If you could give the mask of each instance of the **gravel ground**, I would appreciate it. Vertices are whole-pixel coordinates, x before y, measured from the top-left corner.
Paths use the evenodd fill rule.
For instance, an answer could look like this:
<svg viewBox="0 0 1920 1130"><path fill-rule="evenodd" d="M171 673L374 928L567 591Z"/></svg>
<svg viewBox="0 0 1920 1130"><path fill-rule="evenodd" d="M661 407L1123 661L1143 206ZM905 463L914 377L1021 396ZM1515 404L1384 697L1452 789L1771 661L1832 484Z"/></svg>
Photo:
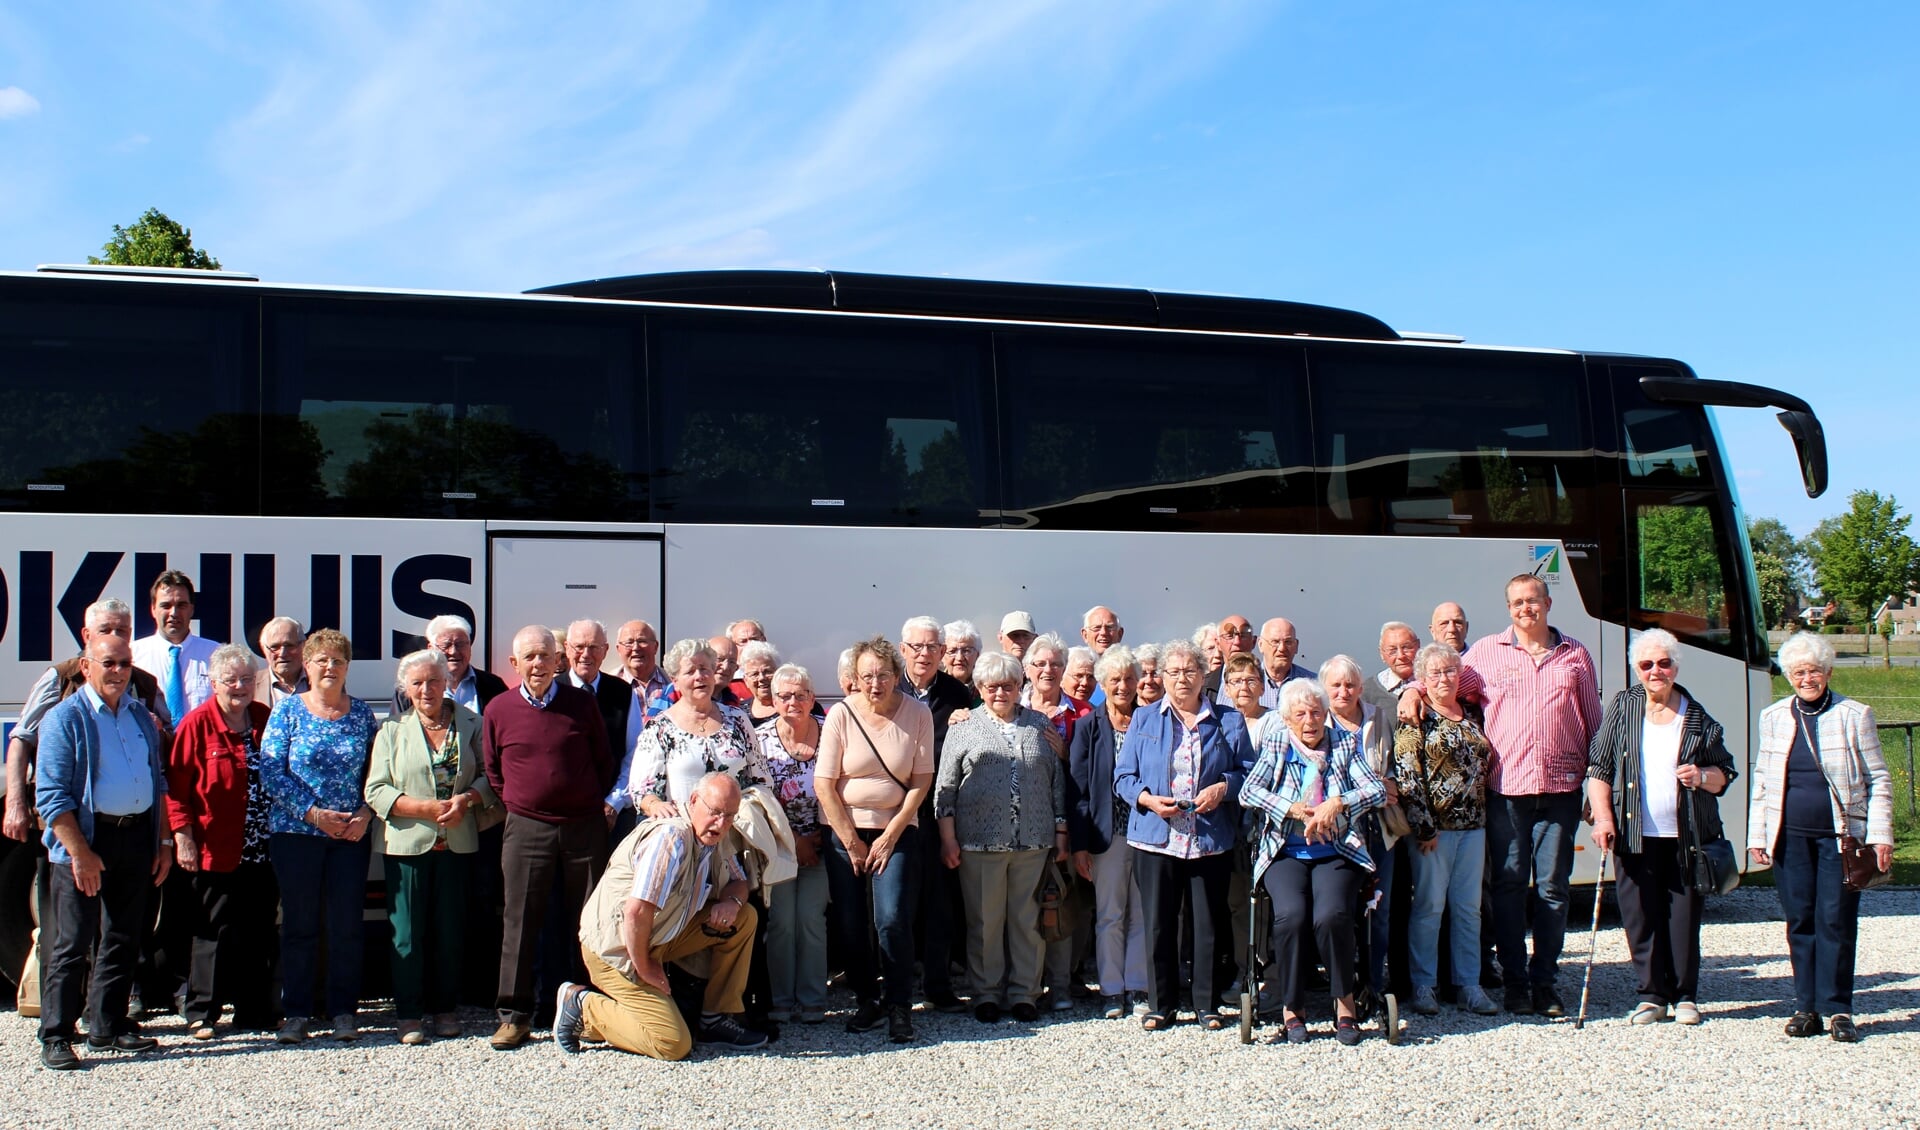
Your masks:
<svg viewBox="0 0 1920 1130"><path fill-rule="evenodd" d="M603 1049L563 1057L544 1036L511 1054L489 1050L490 1017L469 1011L471 1037L414 1048L394 1042L391 1013L365 1016L371 1030L355 1045L320 1039L297 1049L279 1049L264 1037L226 1035L211 1045L191 1045L175 1017L148 1024L162 1050L134 1060L97 1057L85 1073L41 1070L33 1021L0 1016L0 1124L200 1127L265 1122L289 1126L937 1126L1212 1125L1618 1125L1913 1126L1920 1118L1920 1086L1914 1068L1920 1041L1920 890L1880 891L1865 896L1854 1001L1863 1041L1852 1047L1782 1036L1791 981L1774 892L1744 889L1716 903L1704 933L1703 1026L1633 1028L1622 1019L1633 1003L1633 976L1619 928L1603 928L1589 1024L1475 1017L1446 1008L1438 1018L1409 1017L1399 1047L1372 1033L1357 1049L1340 1048L1321 1023L1307 1046L1271 1045L1272 1026L1243 1047L1234 1031L1206 1034L1190 1024L1152 1035L1133 1022L1097 1020L1086 1007L1028 1026L922 1013L918 1043L895 1047L880 1033L850 1036L838 1024L791 1027L768 1051L741 1055L697 1053L684 1064L661 1064ZM1570 936L1561 989L1575 1005L1587 934Z"/></svg>

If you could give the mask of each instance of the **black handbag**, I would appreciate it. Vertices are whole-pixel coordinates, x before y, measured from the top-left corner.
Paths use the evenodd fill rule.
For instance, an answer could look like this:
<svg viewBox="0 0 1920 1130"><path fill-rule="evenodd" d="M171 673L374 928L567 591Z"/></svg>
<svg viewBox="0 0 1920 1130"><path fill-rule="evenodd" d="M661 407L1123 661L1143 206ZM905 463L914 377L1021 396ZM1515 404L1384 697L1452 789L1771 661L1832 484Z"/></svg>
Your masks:
<svg viewBox="0 0 1920 1130"><path fill-rule="evenodd" d="M1694 892L1707 895L1724 895L1738 888L1741 878L1737 855L1731 842L1722 835L1704 843L1700 838L1698 813L1693 803L1696 790L1688 789L1689 809L1687 813L1686 880L1688 887Z"/></svg>

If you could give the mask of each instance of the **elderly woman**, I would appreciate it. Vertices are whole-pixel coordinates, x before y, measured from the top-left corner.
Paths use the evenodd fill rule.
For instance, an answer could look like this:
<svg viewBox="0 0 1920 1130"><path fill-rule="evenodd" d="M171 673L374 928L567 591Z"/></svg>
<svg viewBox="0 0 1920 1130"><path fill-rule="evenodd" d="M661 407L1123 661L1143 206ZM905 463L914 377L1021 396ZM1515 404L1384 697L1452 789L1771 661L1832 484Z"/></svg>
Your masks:
<svg viewBox="0 0 1920 1130"><path fill-rule="evenodd" d="M945 624L942 631L944 645L943 668L953 677L969 688L973 687L973 667L981 654L982 639L978 630L970 621L958 620Z"/></svg>
<svg viewBox="0 0 1920 1130"><path fill-rule="evenodd" d="M1131 1012L1130 996L1143 1001L1148 984L1143 906L1132 873L1132 853L1124 838L1132 806L1114 796L1113 779L1119 752L1125 747L1136 705L1140 669L1133 652L1123 645L1113 645L1100 658L1095 668L1106 700L1076 728L1070 751L1068 788L1070 845L1078 874L1093 884L1095 901L1093 945L1105 1018L1118 1019Z"/></svg>
<svg viewBox="0 0 1920 1130"><path fill-rule="evenodd" d="M1655 628L1636 637L1628 654L1639 683L1615 695L1591 744L1587 786L1594 844L1613 853L1621 918L1638 977L1639 1002L1628 1017L1634 1025L1651 1025L1672 1015L1682 1025L1698 1025L1699 934L1706 891L1691 889L1685 851L1696 836L1702 844L1723 836L1717 801L1737 775L1720 726L1678 683L1678 641L1669 633Z"/></svg>
<svg viewBox="0 0 1920 1130"><path fill-rule="evenodd" d="M769 772L752 728L743 711L719 702L714 693L722 677L714 649L705 641L689 638L677 642L662 659L662 667L672 679L679 699L643 730L636 743L628 785L635 805L646 818L678 815L702 776L719 770L731 774L743 791L754 783L770 784Z"/></svg>
<svg viewBox="0 0 1920 1130"><path fill-rule="evenodd" d="M797 1014L804 1023L819 1023L825 1020L827 978L826 917L828 886L822 859L822 827L814 779L815 764L821 733L810 674L805 667L789 664L774 671L770 683L779 714L758 726L756 734L772 780L773 789L782 804L794 839L798 873L794 880L771 887L765 934L770 981L771 1019L783 1023Z"/></svg>
<svg viewBox="0 0 1920 1130"><path fill-rule="evenodd" d="M1285 727L1268 730L1258 761L1239 792L1241 803L1265 814L1254 865L1254 882L1265 882L1273 907L1273 955L1280 974L1286 1042L1304 1043L1305 974L1300 943L1310 928L1327 971L1336 1008L1336 1039L1349 1046L1360 1042L1354 995L1355 924L1361 893L1373 868L1360 821L1353 819L1382 805L1386 792L1351 731L1329 726L1330 697L1317 679L1296 679L1283 684L1277 711Z"/></svg>
<svg viewBox="0 0 1920 1130"><path fill-rule="evenodd" d="M756 728L778 716L778 705L773 696L772 680L774 672L782 663L777 649L764 641L756 640L747 642L740 650L740 681L748 692L744 697L744 707L751 725Z"/></svg>
<svg viewBox="0 0 1920 1130"><path fill-rule="evenodd" d="M1810 1037L1828 1029L1836 1042L1851 1043L1859 1039L1850 1008L1860 893L1845 889L1838 840L1843 834L1872 847L1879 871L1890 870L1894 846L1890 778L1880 748L1873 709L1830 690L1834 651L1818 636L1799 632L1781 646L1777 659L1795 693L1763 710L1749 806L1748 851L1754 865L1774 867L1776 887L1786 919L1796 1004L1785 1030L1790 1037Z"/></svg>
<svg viewBox="0 0 1920 1130"><path fill-rule="evenodd" d="M1099 688L1095 671L1097 656L1089 647L1077 646L1069 649L1062 685L1066 696L1079 702L1093 704Z"/></svg>
<svg viewBox="0 0 1920 1130"><path fill-rule="evenodd" d="M1369 917L1369 983L1377 993L1387 991L1387 960L1390 937L1392 890L1397 837L1387 834L1382 818L1388 808L1399 804L1394 754L1394 720L1391 713L1383 714L1378 706L1365 700L1366 685L1364 671L1352 657L1340 654L1323 663L1317 674L1330 699L1329 724L1353 735L1373 772L1382 779L1387 795L1382 807L1363 821L1370 859L1374 863L1376 888L1385 893Z"/></svg>
<svg viewBox="0 0 1920 1130"><path fill-rule="evenodd" d="M1017 1021L1037 1021L1044 953L1033 897L1049 856L1064 860L1067 847L1065 769L1043 736L1048 724L1044 715L1020 705L1020 666L1011 656L992 652L977 661L974 678L984 706L950 727L944 744L934 805L944 865L957 869L967 912L967 962L976 1019L986 1024L998 1020L1004 1003Z"/></svg>
<svg viewBox="0 0 1920 1130"><path fill-rule="evenodd" d="M1459 1006L1485 1016L1498 1010L1480 984L1482 883L1485 869L1486 782L1492 749L1484 733L1480 707L1458 699L1462 657L1446 644L1431 644L1416 653L1411 669L1421 688L1418 721L1400 726L1394 736L1393 756L1414 849L1410 857L1414 881L1412 906L1407 929L1414 1011L1428 1015L1437 1014L1438 938L1443 915L1451 911L1450 949Z"/></svg>
<svg viewBox="0 0 1920 1130"><path fill-rule="evenodd" d="M1271 714L1261 700L1265 685L1259 659L1252 654L1241 652L1229 657L1222 669L1222 698L1241 714L1247 725L1250 743L1257 749L1269 720L1277 722L1277 716Z"/></svg>
<svg viewBox="0 0 1920 1130"><path fill-rule="evenodd" d="M893 1042L908 1042L914 1038L911 1014L915 984L913 926L921 861L917 812L934 778L933 721L929 708L898 689L905 668L892 642L877 636L852 648L853 677L859 692L834 707L824 723L814 774L820 810L833 835L826 861L837 947L859 1006L846 1025L850 1032L867 1032L886 1024ZM878 934L880 968L884 968L884 998L878 990L872 938Z"/></svg>
<svg viewBox="0 0 1920 1130"><path fill-rule="evenodd" d="M1084 699L1077 699L1067 692L1065 682L1069 649L1060 636L1050 632L1035 637L1028 645L1023 659L1027 680L1021 703L1040 712L1064 741L1070 741L1075 721L1091 711Z"/></svg>
<svg viewBox="0 0 1920 1130"><path fill-rule="evenodd" d="M1149 1007L1142 1024L1149 1032L1169 1028L1181 995L1179 924L1183 899L1190 901L1192 936L1191 1000L1202 1026L1213 1031L1225 1026L1215 1009L1215 932L1228 924L1227 892L1238 821L1237 795L1254 758L1244 721L1236 711L1209 702L1202 692L1208 664L1199 646L1177 639L1160 648L1168 695L1150 707L1134 711L1124 747L1117 751L1113 793L1130 806L1125 840L1132 850L1133 875L1142 898L1149 958Z"/></svg>
<svg viewBox="0 0 1920 1130"><path fill-rule="evenodd" d="M255 660L247 647L229 644L214 650L207 665L215 694L181 719L167 757L167 813L174 840L177 865L187 873L194 897L191 960L184 1014L189 1035L198 1040L212 1039L223 1004L232 1003L236 1028L271 1028L276 1007L270 996L275 948L274 913L279 895L267 855L268 804L259 784L260 742L269 714L266 704L253 702Z"/></svg>
<svg viewBox="0 0 1920 1130"><path fill-rule="evenodd" d="M482 770L479 715L448 697L450 674L444 655L430 648L406 655L397 666L397 683L412 709L385 722L376 733L363 795L380 820L373 830L373 851L382 856L390 926L392 980L400 1043L421 1044L428 1038L423 1016L433 1014L433 1035L449 1039L463 1033L456 1010L463 958L463 935L472 860L478 846L477 813L493 801L494 793Z"/></svg>
<svg viewBox="0 0 1920 1130"><path fill-rule="evenodd" d="M1140 669L1137 699L1137 706L1146 706L1160 701L1165 695L1164 682L1159 673L1160 648L1158 644L1146 643L1134 649L1134 658Z"/></svg>
<svg viewBox="0 0 1920 1130"><path fill-rule="evenodd" d="M275 1039L290 1044L304 1040L314 1012L322 922L326 931L325 1015L331 1015L335 1039L352 1040L359 1036L356 1015L361 976L362 915L371 844L366 835L375 813L362 799L369 756L377 724L369 705L346 694L351 642L336 629L320 629L308 636L303 647L303 664L311 689L277 703L263 732L261 777L273 807L270 816L270 856L282 896L283 1020Z"/></svg>

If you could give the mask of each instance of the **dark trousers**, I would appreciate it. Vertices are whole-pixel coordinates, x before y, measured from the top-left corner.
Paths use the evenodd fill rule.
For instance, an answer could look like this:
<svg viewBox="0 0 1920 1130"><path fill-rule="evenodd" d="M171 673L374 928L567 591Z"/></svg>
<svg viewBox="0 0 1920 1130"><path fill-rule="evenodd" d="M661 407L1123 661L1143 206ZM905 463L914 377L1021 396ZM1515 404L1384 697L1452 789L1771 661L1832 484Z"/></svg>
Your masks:
<svg viewBox="0 0 1920 1130"><path fill-rule="evenodd" d="M269 853L282 896L281 931L283 970L282 1002L284 1015L289 1018L332 1017L356 1012L361 988L364 906L371 847L370 840L349 841L299 833L277 833L270 836ZM319 956L323 929L326 949L325 1012L316 1011L316 988L319 982Z"/></svg>
<svg viewBox="0 0 1920 1130"><path fill-rule="evenodd" d="M89 1035L103 1037L136 1030L125 1015L138 960L142 928L148 917L155 840L151 814L122 827L96 820L91 846L104 865L97 895L82 895L75 884L71 864L53 864L50 876L53 943L51 965L44 971L40 1037L73 1040L84 994ZM89 985L86 976L90 950L94 967Z"/></svg>
<svg viewBox="0 0 1920 1130"><path fill-rule="evenodd" d="M1530 795L1503 795L1488 791L1487 841L1492 879L1493 928L1506 987L1553 987L1564 943L1575 834L1579 820L1581 795L1577 792ZM1529 962L1527 947L1529 926L1533 936L1533 954Z"/></svg>
<svg viewBox="0 0 1920 1130"><path fill-rule="evenodd" d="M425 1014L452 1012L457 1003L464 948L462 931L468 895L471 855L444 850L409 856L384 856L383 864L391 930L391 967L396 1019L417 1021Z"/></svg>
<svg viewBox="0 0 1920 1130"><path fill-rule="evenodd" d="M922 975L925 993L929 996L952 992L952 951L956 936L964 937L964 910L956 871L946 866L938 850L926 850L919 853L922 860L922 870L916 936L921 948ZM930 815L923 809L920 827L933 828Z"/></svg>
<svg viewBox="0 0 1920 1130"><path fill-rule="evenodd" d="M270 862L240 863L234 870L225 872L200 871L189 874L189 886L198 913L191 928L192 946L185 1014L188 1024L217 1022L224 1004L233 1004L235 1025L247 1028L271 1027L278 1009L272 994L279 947L275 921L279 892Z"/></svg>
<svg viewBox="0 0 1920 1130"><path fill-rule="evenodd" d="M602 812L560 823L552 824L510 812L506 818L501 861L504 892L504 911L496 1008L501 1022L530 1023L535 1005L534 962L550 899L560 897L563 908L574 921L599 879L607 853L607 825ZM586 981L584 965L576 955L574 981Z"/></svg>
<svg viewBox="0 0 1920 1130"><path fill-rule="evenodd" d="M479 832L479 848L473 857L469 874L470 885L465 914L465 942L463 958L462 1001L470 1005L491 1007L496 998L503 917L501 862L504 830L504 822Z"/></svg>
<svg viewBox="0 0 1920 1130"><path fill-rule="evenodd" d="M1663 1005L1696 1000L1700 963L1699 934L1705 898L1686 887L1676 838L1644 836L1640 853L1616 851L1614 858L1621 920L1639 980L1639 1001Z"/></svg>
<svg viewBox="0 0 1920 1130"><path fill-rule="evenodd" d="M1273 906L1273 944L1283 1005L1297 1017L1304 1011L1307 976L1301 945L1310 932L1328 973L1333 998L1349 997L1355 990L1356 926L1359 893L1367 872L1340 855L1307 860L1283 856L1270 863L1262 878Z"/></svg>
<svg viewBox="0 0 1920 1130"><path fill-rule="evenodd" d="M1190 903L1192 968L1191 997L1195 1012L1208 1013L1216 1008L1216 932L1231 928L1227 894L1233 865L1231 851L1190 859L1182 859L1143 850L1132 852L1133 876L1140 892L1149 958L1149 995L1151 1011L1170 1018L1178 1008L1180 996L1180 916L1183 894Z"/></svg>
<svg viewBox="0 0 1920 1130"><path fill-rule="evenodd" d="M157 1011L183 1011L190 976L195 927L200 917L199 901L192 882L192 875L176 865L149 899L149 910L141 941L141 958L136 982L145 1008Z"/></svg>
<svg viewBox="0 0 1920 1130"><path fill-rule="evenodd" d="M1860 893L1846 891L1835 835L1804 836L1782 831L1773 858L1775 885L1786 921L1797 1011L1824 1015L1851 1015Z"/></svg>
<svg viewBox="0 0 1920 1130"><path fill-rule="evenodd" d="M876 975L885 975L884 1000L888 1006L912 1007L914 986L914 918L921 877L918 827L909 827L897 842L884 872L879 875L855 875L848 852L835 836L825 859L830 895L830 923L849 986L863 1004L878 998ZM870 844L881 835L880 829L859 829L859 838ZM877 935L879 950L877 963L873 943Z"/></svg>

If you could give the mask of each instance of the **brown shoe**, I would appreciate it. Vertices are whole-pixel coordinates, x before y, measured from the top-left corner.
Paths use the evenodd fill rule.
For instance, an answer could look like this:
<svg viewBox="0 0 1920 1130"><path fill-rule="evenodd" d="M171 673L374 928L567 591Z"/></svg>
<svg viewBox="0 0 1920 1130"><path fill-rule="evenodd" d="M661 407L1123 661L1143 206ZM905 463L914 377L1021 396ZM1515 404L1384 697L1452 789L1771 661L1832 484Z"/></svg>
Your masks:
<svg viewBox="0 0 1920 1130"><path fill-rule="evenodd" d="M513 1050L526 1042L530 1034L530 1025L508 1021L503 1021L490 1038L490 1043L493 1049L499 1051Z"/></svg>
<svg viewBox="0 0 1920 1130"><path fill-rule="evenodd" d="M398 1021L398 1039L401 1044L414 1046L426 1044L427 1040L427 1034L423 1022L417 1018Z"/></svg>
<svg viewBox="0 0 1920 1130"><path fill-rule="evenodd" d="M464 1034L463 1026L457 1014L450 1012L436 1015L433 1021L433 1035L440 1038L457 1038Z"/></svg>

